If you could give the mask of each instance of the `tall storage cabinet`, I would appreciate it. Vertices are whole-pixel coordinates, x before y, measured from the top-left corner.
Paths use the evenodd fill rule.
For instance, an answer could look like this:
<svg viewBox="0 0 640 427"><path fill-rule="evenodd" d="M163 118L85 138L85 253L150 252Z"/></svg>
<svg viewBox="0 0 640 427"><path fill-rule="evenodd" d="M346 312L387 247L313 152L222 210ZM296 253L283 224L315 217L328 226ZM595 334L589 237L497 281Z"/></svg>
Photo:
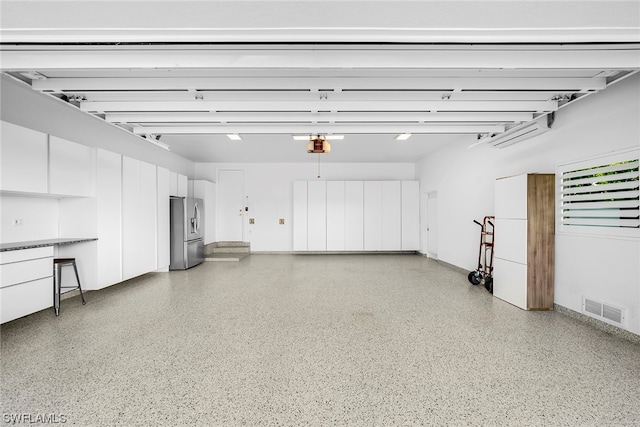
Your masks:
<svg viewBox="0 0 640 427"><path fill-rule="evenodd" d="M495 242L493 282L493 295L525 310L553 310L554 294L554 245L555 223L555 174L527 174L512 177L497 179L495 186Z"/></svg>

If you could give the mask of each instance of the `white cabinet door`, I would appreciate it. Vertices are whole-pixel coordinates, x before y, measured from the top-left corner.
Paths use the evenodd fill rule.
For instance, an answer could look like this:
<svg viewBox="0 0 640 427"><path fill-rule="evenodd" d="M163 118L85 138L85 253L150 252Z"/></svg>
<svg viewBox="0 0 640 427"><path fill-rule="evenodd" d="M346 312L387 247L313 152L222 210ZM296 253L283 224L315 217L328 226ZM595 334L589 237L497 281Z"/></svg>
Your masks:
<svg viewBox="0 0 640 427"><path fill-rule="evenodd" d="M93 192L92 149L93 148L50 135L49 140L49 193L56 195L90 197Z"/></svg>
<svg viewBox="0 0 640 427"><path fill-rule="evenodd" d="M419 191L419 181L402 181L402 188L401 205L402 217L401 221L402 231L402 243L401 241L402 250L420 250L420 227L419 223L420 219L419 206L420 208Z"/></svg>
<svg viewBox="0 0 640 427"><path fill-rule="evenodd" d="M0 322L4 323L15 319L44 309L53 305L52 292L52 278L50 277L0 289Z"/></svg>
<svg viewBox="0 0 640 427"><path fill-rule="evenodd" d="M327 216L326 220L327 226L327 250L332 251L341 251L345 249L345 181L327 181L327 189L326 206Z"/></svg>
<svg viewBox="0 0 640 427"><path fill-rule="evenodd" d="M123 281L143 274L142 261L142 246L141 242L143 234L140 225L142 221L142 212L140 195L141 191L140 162L139 160L123 157L122 180L122 257Z"/></svg>
<svg viewBox="0 0 640 427"><path fill-rule="evenodd" d="M308 208L307 215L308 221L307 225L308 247L308 251L325 251L327 247L326 245L327 229L327 213L326 209L327 195L327 190L326 181L308 181Z"/></svg>
<svg viewBox="0 0 640 427"><path fill-rule="evenodd" d="M402 215L401 208L401 181L383 181L383 187L382 210L382 246L383 250L401 250L401 219Z"/></svg>
<svg viewBox="0 0 640 427"><path fill-rule="evenodd" d="M383 250L383 211L382 207L383 201L383 181L364 181L364 188L364 250Z"/></svg>
<svg viewBox="0 0 640 427"><path fill-rule="evenodd" d="M169 173L170 187L170 196L172 196L179 197L178 184L178 174L170 171Z"/></svg>
<svg viewBox="0 0 640 427"><path fill-rule="evenodd" d="M509 219L495 218L495 249L494 256L507 260L523 264L527 264L527 220L521 219Z"/></svg>
<svg viewBox="0 0 640 427"><path fill-rule="evenodd" d="M351 251L362 251L364 248L364 185L362 181L347 181L345 184L345 249Z"/></svg>
<svg viewBox="0 0 640 427"><path fill-rule="evenodd" d="M509 261L498 258L494 258L493 283L493 294L494 296L523 309L526 309L527 275L527 266L522 264Z"/></svg>
<svg viewBox="0 0 640 427"><path fill-rule="evenodd" d="M141 258L143 273L157 270L157 232L158 228L157 223L158 216L157 211L157 166L145 162L141 162L141 185L140 189L141 209L141 220L140 227L142 235L140 244L142 248Z"/></svg>
<svg viewBox="0 0 640 427"><path fill-rule="evenodd" d="M178 174L177 177L177 196L182 197L188 197L188 177L185 175Z"/></svg>
<svg viewBox="0 0 640 427"><path fill-rule="evenodd" d="M157 254L157 264L158 268L168 268L170 261L170 172L166 169L161 167L157 167Z"/></svg>
<svg viewBox="0 0 640 427"><path fill-rule="evenodd" d="M216 201L216 184L212 182L204 180L193 181L194 193L194 197L202 199L204 204L204 243L209 244L215 242L215 223Z"/></svg>
<svg viewBox="0 0 640 427"><path fill-rule="evenodd" d="M2 121L0 125L0 189L8 191L40 193L45 195L48 191L48 143L46 134Z"/></svg>
<svg viewBox="0 0 640 427"><path fill-rule="evenodd" d="M293 181L293 251L306 251L308 247L307 230L308 219L307 216L308 207L307 202L307 181Z"/></svg>
<svg viewBox="0 0 640 427"><path fill-rule="evenodd" d="M155 270L157 266L156 239L157 225L157 211L156 166L127 157L123 157L122 231L123 241L123 276L124 280Z"/></svg>
<svg viewBox="0 0 640 427"><path fill-rule="evenodd" d="M99 149L97 155L96 188L97 210L97 287L102 288L120 282L122 278L122 233L121 228L122 222L121 218L122 212L122 155Z"/></svg>
<svg viewBox="0 0 640 427"><path fill-rule="evenodd" d="M497 179L495 183L495 214L496 218L527 219L527 186L528 178L526 174L505 178Z"/></svg>

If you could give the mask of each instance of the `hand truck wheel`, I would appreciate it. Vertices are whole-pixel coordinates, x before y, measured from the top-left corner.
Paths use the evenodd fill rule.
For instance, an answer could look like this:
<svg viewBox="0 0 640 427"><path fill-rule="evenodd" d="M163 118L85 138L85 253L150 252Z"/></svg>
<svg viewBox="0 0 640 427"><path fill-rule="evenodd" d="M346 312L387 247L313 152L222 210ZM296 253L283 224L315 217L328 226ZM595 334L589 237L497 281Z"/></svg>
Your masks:
<svg viewBox="0 0 640 427"><path fill-rule="evenodd" d="M482 274L478 271L473 271L469 273L468 278L469 282L473 285L479 285L482 281Z"/></svg>

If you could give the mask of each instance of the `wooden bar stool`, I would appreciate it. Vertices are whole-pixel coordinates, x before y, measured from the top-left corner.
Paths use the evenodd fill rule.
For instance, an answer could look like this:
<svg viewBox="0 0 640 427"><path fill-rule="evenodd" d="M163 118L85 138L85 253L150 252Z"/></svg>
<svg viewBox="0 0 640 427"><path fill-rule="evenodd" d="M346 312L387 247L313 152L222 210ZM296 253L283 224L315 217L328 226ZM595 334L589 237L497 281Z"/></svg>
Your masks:
<svg viewBox="0 0 640 427"><path fill-rule="evenodd" d="M56 316L59 316L61 291L63 289L79 290L83 306L86 303L82 291L75 258L53 258L53 290L54 308ZM61 286L62 282L62 268L66 266L73 266L77 282L77 287L65 287Z"/></svg>

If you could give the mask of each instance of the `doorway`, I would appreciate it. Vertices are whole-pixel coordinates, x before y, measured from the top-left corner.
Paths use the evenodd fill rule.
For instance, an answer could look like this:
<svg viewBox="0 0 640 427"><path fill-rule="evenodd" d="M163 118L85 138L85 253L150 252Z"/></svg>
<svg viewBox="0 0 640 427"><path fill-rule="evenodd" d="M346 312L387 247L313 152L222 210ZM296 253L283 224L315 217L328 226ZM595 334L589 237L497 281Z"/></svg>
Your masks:
<svg viewBox="0 0 640 427"><path fill-rule="evenodd" d="M218 170L218 208L217 235L219 241L243 241L244 193L244 170Z"/></svg>

